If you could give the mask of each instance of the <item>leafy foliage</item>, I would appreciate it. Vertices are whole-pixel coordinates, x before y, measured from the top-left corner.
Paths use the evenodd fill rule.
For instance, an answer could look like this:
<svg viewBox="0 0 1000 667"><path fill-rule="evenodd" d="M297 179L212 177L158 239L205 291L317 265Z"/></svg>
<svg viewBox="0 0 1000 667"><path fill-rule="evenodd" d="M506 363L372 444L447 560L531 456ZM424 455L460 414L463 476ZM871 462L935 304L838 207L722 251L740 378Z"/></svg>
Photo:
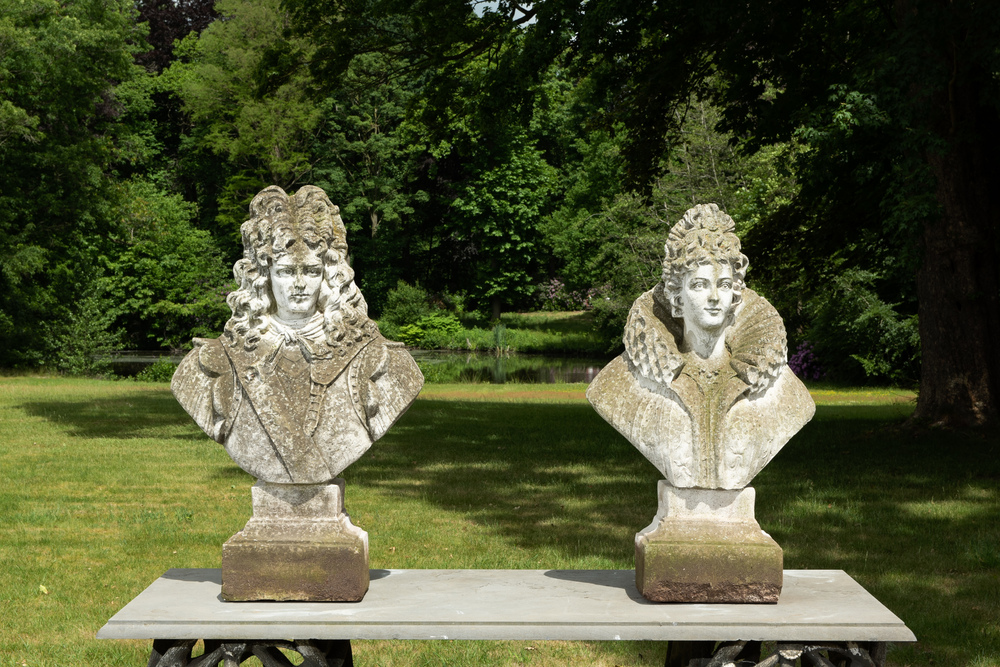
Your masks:
<svg viewBox="0 0 1000 667"><path fill-rule="evenodd" d="M426 291L418 285L412 285L400 280L394 289L389 291L386 298L386 304L381 313L380 322L396 326L415 323L421 318L432 313L433 309L429 301L429 297Z"/></svg>
<svg viewBox="0 0 1000 667"><path fill-rule="evenodd" d="M920 348L916 316L903 317L897 311L898 304L886 304L874 289L877 276L868 272L856 270L846 270L831 280L824 293L809 304L812 323L808 336L815 341L816 352L822 359L828 359L828 374L840 381L873 379L899 385L913 385L918 377Z"/></svg>
<svg viewBox="0 0 1000 667"><path fill-rule="evenodd" d="M128 327L133 333L132 345L141 348L148 346L176 348L189 345L193 336L218 336L230 314L224 298L236 286L215 242L206 231L193 228L194 207L179 196L165 193L149 182L132 181L124 184L123 202L119 229L114 238L120 250L110 275L113 292L122 296L119 307L127 315Z"/></svg>
<svg viewBox="0 0 1000 667"><path fill-rule="evenodd" d="M169 383L177 369L177 365L166 358L160 358L143 369L133 377L133 381L144 382Z"/></svg>
<svg viewBox="0 0 1000 667"><path fill-rule="evenodd" d="M187 163L195 173L205 196L215 199L218 227L238 248L240 226L250 199L263 187L274 183L290 190L311 170L314 161L310 149L322 119L322 111L308 96L313 79L303 63L308 60L314 48L302 40L284 36L289 21L278 0L218 0L214 7L226 20L215 21L199 34L190 33L177 48L177 59L164 73L164 85L182 100L182 109L191 119L191 131L181 145ZM198 167L214 165L219 173L206 173Z"/></svg>
<svg viewBox="0 0 1000 667"><path fill-rule="evenodd" d="M126 101L117 97L115 85L144 77L144 70L132 62L143 37L134 20L132 3L121 0L84 0L67 4L46 0L28 3L0 0L0 173L0 244L5 250L0 262L0 364L8 366L60 365L69 370L87 371L87 349L103 349L109 344L96 329L95 313L107 313L107 303L91 292L100 279L110 250L107 239L115 221L116 191L112 184L114 165L142 157L146 141L122 121ZM74 326L91 341L74 351L64 351Z"/></svg>
<svg viewBox="0 0 1000 667"><path fill-rule="evenodd" d="M995 414L988 375L1000 363L988 344L1000 331L996 182L1000 169L1000 6L970 1L914 0L886 7L871 0L696 3L672 0L639 6L627 1L542 0L528 7L505 1L485 8L463 0L268 0L73 2L0 0L0 244L0 364L24 366L95 357L68 348L71 327L90 350L110 349L122 328L128 345L179 347L193 334L215 333L228 314L223 299L249 198L265 185L319 184L342 207L357 280L388 333L409 325L422 345L489 347L502 309L533 307L542 293L548 307L590 305L606 349L616 348L631 301L657 281L665 233L690 205L714 200L735 218L751 265L748 284L774 302L785 319L792 348L807 340L832 380L914 383L923 366L922 401L975 405L975 415ZM459 333L439 307L449 293L480 317ZM947 356L958 345L969 369ZM427 290L406 296L402 281Z"/></svg>
<svg viewBox="0 0 1000 667"><path fill-rule="evenodd" d="M123 331L114 328L118 308L108 292L106 279L94 279L89 284L87 293L49 329L47 344L52 351L46 363L54 365L57 370L67 375L101 377L109 375L111 354L121 348Z"/></svg>
<svg viewBox="0 0 1000 667"><path fill-rule="evenodd" d="M411 324L403 325L397 329L399 340L409 346L435 349L447 347L447 341L456 335L464 333L464 329L461 323L454 314L445 312L435 312L423 316Z"/></svg>
<svg viewBox="0 0 1000 667"><path fill-rule="evenodd" d="M192 32L200 32L219 16L214 7L216 0L139 0L137 4L140 21L148 23L149 28L148 41L152 49L135 57L137 62L156 72L160 72L172 62L174 43L182 39Z"/></svg>

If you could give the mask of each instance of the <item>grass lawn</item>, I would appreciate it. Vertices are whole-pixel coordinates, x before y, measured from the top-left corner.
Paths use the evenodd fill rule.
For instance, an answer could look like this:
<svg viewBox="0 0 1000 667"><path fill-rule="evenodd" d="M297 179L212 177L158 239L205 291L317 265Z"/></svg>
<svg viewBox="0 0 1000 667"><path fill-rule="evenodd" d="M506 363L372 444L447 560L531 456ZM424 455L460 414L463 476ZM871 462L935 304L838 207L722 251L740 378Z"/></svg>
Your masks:
<svg viewBox="0 0 1000 667"><path fill-rule="evenodd" d="M169 567L219 567L221 545L250 518L249 478L191 422L162 384L14 377L0 380L0 667L145 665L149 642L97 641L93 636L110 616ZM347 505L355 524L369 531L373 568L632 568L633 537L655 514L657 471L588 406L581 385L430 385L390 433L347 471ZM756 479L758 521L784 547L786 568L843 568L907 623L921 641L892 648L892 665L1000 665L1000 446L996 440L898 430L898 424L912 411L912 393L817 390L818 415ZM663 665L663 644L616 642L354 642L358 665Z"/></svg>

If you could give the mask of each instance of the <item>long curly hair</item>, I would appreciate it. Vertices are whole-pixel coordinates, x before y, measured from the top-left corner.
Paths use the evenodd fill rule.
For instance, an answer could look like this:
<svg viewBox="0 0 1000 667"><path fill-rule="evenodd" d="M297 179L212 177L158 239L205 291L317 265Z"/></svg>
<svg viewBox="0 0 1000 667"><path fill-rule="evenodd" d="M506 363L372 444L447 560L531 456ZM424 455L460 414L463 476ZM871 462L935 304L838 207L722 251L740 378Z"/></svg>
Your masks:
<svg viewBox="0 0 1000 667"><path fill-rule="evenodd" d="M234 344L240 344L247 350L254 350L271 327L274 304L270 283L270 268L278 258L292 251L296 244L303 243L323 259L324 275L317 307L323 312L326 341L331 345L343 341L361 340L362 327L367 321L367 304L353 281L354 273L347 261L346 229L339 214L339 208L333 205L321 187L303 186L291 198L278 186L267 187L256 195L250 205L250 218L241 227L245 257L235 263L233 271L239 287L226 298L233 314L225 326L225 334Z"/></svg>
<svg viewBox="0 0 1000 667"><path fill-rule="evenodd" d="M748 260L741 250L740 241L734 232L735 224L731 217L723 212L714 204L698 205L688 210L680 221L673 226L666 240L661 282L655 294L664 307L668 309L673 317L680 317L680 293L685 275L705 263L727 264L731 268L733 276L733 308L741 302Z"/></svg>

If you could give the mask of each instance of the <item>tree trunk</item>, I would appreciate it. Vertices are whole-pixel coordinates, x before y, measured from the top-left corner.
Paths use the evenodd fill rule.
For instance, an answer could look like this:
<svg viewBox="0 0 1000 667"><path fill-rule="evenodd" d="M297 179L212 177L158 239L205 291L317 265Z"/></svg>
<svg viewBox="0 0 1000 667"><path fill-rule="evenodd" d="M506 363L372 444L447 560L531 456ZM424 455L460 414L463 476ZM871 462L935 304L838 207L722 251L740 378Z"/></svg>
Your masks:
<svg viewBox="0 0 1000 667"><path fill-rule="evenodd" d="M923 260L917 274L922 355L920 389L914 418L918 421L947 427L996 426L1000 412L1000 281L997 264L997 231L1000 220L1000 201L996 195L1000 182L1000 115L979 99L982 90L967 78L965 87L953 86L932 101L935 133L947 142L946 150L928 153L927 160L936 179L936 196L942 215L940 219L926 222L923 233Z"/></svg>

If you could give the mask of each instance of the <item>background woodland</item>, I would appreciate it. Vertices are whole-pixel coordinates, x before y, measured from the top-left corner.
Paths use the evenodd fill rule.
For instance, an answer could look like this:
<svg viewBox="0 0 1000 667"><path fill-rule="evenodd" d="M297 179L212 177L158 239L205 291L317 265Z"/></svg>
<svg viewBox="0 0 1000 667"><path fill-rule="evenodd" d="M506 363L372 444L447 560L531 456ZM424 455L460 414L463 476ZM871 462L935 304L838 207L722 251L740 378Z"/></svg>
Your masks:
<svg viewBox="0 0 1000 667"><path fill-rule="evenodd" d="M666 231L694 203L716 202L734 218L751 265L747 284L779 307L789 333L790 353L814 357L830 381L916 386L920 388L916 419L943 425L994 425L1000 405L1000 283L996 264L1000 133L1000 5L972 0L701 1L541 0L532 5L444 0L0 0L0 367L55 367L70 373L89 373L97 356L118 348L177 350L199 335L217 335L227 318L232 263L242 254L238 231L252 196L266 185L323 187L343 211L358 283L376 319L417 287L418 312L498 318L502 311L591 309L612 354L631 301L657 281Z"/></svg>

